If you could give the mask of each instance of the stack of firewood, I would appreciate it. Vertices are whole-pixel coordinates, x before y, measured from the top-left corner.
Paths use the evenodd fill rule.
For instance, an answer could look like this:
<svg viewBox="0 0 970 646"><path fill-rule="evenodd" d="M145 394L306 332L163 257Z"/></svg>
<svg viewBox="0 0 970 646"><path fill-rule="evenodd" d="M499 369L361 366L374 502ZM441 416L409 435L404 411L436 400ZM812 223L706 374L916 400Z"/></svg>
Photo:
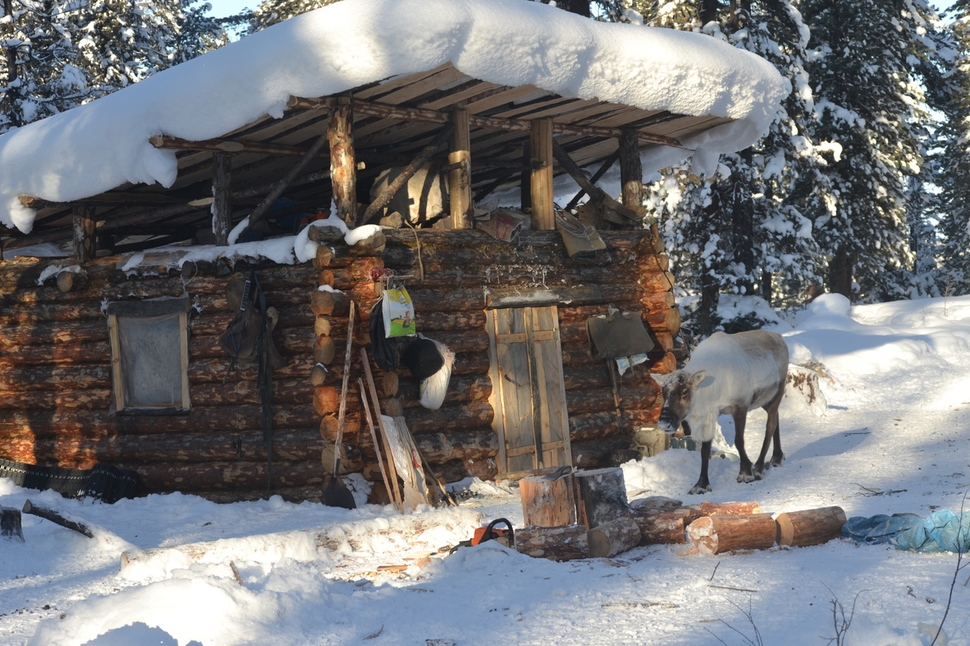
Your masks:
<svg viewBox="0 0 970 646"><path fill-rule="evenodd" d="M775 545L796 547L821 544L839 536L846 517L842 509L836 506L777 514L776 518L762 511L758 502L703 503L685 506L679 501L662 497L643 498L628 504L622 470L617 467L598 470L530 477L519 481L525 527L516 532L515 548L525 554L559 561L593 557L611 557L638 546L658 544L690 544L686 553L718 554L733 551L771 548Z"/></svg>

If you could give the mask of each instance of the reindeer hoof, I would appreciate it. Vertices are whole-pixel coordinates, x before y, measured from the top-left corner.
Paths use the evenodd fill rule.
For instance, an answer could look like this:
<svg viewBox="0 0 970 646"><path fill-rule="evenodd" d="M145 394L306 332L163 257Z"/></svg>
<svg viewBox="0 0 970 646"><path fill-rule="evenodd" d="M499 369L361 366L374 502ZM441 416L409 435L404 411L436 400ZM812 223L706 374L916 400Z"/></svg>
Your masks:
<svg viewBox="0 0 970 646"><path fill-rule="evenodd" d="M712 491L710 484L705 484L697 483L689 492L690 495L698 495L708 493Z"/></svg>
<svg viewBox="0 0 970 646"><path fill-rule="evenodd" d="M760 476L742 472L737 477L737 482L742 483L750 483L760 479Z"/></svg>
<svg viewBox="0 0 970 646"><path fill-rule="evenodd" d="M773 456L770 464L776 467L781 466L785 458L783 453L777 456Z"/></svg>

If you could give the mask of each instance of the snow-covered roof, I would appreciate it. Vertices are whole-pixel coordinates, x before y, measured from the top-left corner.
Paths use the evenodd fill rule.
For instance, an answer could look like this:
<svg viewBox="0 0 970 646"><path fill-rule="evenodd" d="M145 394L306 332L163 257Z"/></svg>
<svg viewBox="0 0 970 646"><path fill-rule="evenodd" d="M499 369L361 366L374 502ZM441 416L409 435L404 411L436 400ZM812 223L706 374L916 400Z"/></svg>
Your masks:
<svg viewBox="0 0 970 646"><path fill-rule="evenodd" d="M281 118L291 97L325 97L386 79L429 70L448 64L472 78L506 86L531 86L565 97L596 100L682 115L721 117L729 121L680 140L706 166L720 153L745 148L765 133L790 85L764 60L707 36L634 25L596 22L540 3L521 0L346 0L284 22L78 108L0 135L0 223L30 233L36 213L18 200L21 195L54 202L69 202L101 194L126 183L174 185L179 167L175 150L155 148L148 140L158 134L195 142L220 137L266 117ZM656 145L644 155L647 172L684 158L685 150Z"/></svg>

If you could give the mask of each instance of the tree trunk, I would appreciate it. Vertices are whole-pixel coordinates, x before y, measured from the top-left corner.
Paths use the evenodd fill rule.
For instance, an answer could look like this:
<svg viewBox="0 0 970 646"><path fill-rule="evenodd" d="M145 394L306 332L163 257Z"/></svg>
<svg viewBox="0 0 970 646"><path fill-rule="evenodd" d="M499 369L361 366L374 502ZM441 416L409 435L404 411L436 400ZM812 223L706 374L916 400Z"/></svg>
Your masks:
<svg viewBox="0 0 970 646"><path fill-rule="evenodd" d="M622 470L618 467L576 472L574 476L578 522L591 529L610 521L624 514L627 509L626 489Z"/></svg>
<svg viewBox="0 0 970 646"><path fill-rule="evenodd" d="M588 531L588 544L589 556L593 558L609 558L637 546L641 541L641 531L636 521L627 517L620 517Z"/></svg>
<svg viewBox="0 0 970 646"><path fill-rule="evenodd" d="M853 261L850 255L844 248L840 248L832 259L829 266L828 277L829 288L832 293L842 294L851 301L853 298L852 284L853 280Z"/></svg>
<svg viewBox="0 0 970 646"><path fill-rule="evenodd" d="M568 474L557 478L543 476L526 477L519 482L520 494L523 510L524 524L528 526L555 527L576 524L576 506L574 497L572 476Z"/></svg>

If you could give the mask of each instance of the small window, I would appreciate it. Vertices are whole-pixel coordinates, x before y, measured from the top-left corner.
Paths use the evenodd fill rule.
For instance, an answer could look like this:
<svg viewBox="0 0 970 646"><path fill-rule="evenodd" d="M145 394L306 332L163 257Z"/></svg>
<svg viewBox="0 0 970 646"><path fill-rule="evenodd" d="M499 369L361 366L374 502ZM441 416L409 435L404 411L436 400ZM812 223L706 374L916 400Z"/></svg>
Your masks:
<svg viewBox="0 0 970 646"><path fill-rule="evenodd" d="M110 302L107 306L111 344L114 405L118 413L140 413L187 412L190 406L187 370L188 362L188 314L190 303L188 298L171 298L158 300Z"/></svg>

